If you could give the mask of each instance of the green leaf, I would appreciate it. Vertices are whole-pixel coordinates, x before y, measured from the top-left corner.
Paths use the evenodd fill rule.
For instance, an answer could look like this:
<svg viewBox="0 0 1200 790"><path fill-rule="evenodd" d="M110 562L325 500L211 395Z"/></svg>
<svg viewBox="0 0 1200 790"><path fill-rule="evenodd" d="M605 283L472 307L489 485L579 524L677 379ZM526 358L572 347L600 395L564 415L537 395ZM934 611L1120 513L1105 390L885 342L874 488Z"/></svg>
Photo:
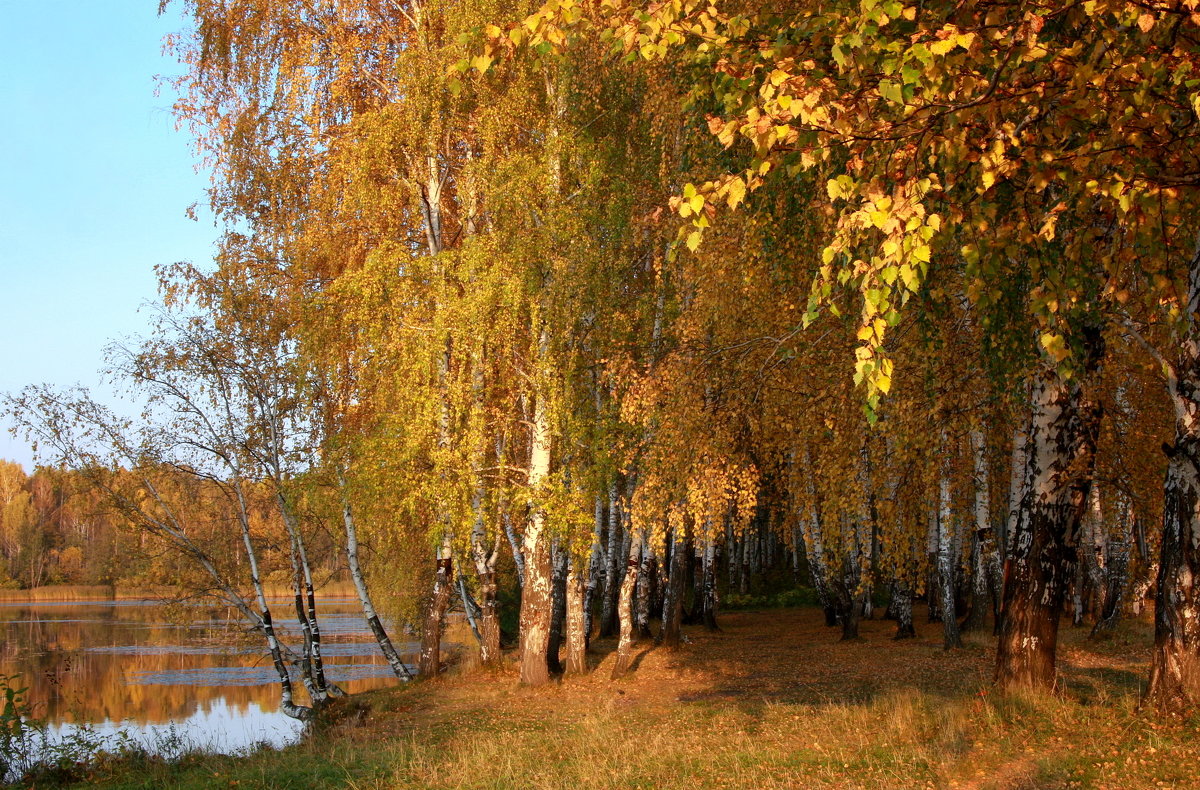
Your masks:
<svg viewBox="0 0 1200 790"><path fill-rule="evenodd" d="M895 81L890 79L880 80L878 87L878 92L881 97L896 104L904 104L901 84Z"/></svg>

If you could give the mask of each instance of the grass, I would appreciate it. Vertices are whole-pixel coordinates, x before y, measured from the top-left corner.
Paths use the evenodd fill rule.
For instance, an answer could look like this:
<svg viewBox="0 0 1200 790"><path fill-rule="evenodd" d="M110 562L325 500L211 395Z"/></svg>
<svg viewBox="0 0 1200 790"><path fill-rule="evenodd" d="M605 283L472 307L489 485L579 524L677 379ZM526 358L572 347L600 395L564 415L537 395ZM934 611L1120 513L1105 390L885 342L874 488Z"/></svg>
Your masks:
<svg viewBox="0 0 1200 790"><path fill-rule="evenodd" d="M945 653L937 626L925 626L919 639L893 643L891 622L866 621L859 642L839 643L836 630L823 628L820 610L808 608L726 614L719 634L688 628L691 643L674 653L640 644L636 672L622 681L609 680L613 645L605 640L595 645L592 674L537 689L521 688L512 664L493 671L459 667L437 680L361 695L343 707L305 742L284 751L263 751L241 758L191 754L175 764L144 757L135 768L119 761L93 766L81 778L91 787L122 788L180 787L343 788L378 790L397 788L596 788L1119 788L1194 786L1200 770L1200 721L1160 721L1137 706L1149 653L1148 625L1130 621L1111 640L1086 642L1086 629L1064 629L1060 657L1063 685L1057 694L1002 696L990 690L993 639L970 635L965 649Z"/></svg>

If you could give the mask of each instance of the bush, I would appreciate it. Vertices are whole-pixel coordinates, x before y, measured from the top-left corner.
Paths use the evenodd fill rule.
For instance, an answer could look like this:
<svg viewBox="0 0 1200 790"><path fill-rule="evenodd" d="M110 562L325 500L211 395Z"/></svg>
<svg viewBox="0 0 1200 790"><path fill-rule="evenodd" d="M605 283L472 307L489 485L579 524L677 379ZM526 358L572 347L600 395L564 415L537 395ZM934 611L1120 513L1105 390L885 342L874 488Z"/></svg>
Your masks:
<svg viewBox="0 0 1200 790"><path fill-rule="evenodd" d="M727 610L785 608L812 605L816 605L818 601L815 590L811 588L800 586L771 594L755 595L745 595L734 593L727 594L721 601L722 607Z"/></svg>

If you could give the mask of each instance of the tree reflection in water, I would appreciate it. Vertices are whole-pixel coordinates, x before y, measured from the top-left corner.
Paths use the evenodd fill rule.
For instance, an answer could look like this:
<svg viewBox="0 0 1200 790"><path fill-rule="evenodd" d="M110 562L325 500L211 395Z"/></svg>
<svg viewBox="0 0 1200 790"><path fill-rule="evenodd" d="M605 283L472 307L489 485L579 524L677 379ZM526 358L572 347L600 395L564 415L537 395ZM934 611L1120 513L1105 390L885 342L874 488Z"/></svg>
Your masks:
<svg viewBox="0 0 1200 790"><path fill-rule="evenodd" d="M277 678L258 642L239 639L237 615L204 606L165 608L156 602L134 601L90 602L0 604L0 674L19 676L35 716L50 726L51 737L63 737L84 724L103 737L122 731L142 743L163 746L177 739L182 746L235 752L261 742L280 746L297 737L302 725L280 713ZM395 677L380 653L353 600L324 601L327 672L350 693L396 684ZM280 622L289 638L295 622ZM397 645L408 654L417 646Z"/></svg>

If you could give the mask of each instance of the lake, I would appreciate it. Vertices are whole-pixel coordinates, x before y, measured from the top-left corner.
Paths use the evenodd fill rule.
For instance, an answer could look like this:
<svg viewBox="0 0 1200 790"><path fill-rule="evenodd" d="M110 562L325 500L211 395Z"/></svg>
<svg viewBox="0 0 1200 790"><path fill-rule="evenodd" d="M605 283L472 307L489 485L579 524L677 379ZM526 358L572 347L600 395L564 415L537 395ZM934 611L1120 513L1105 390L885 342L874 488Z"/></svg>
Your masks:
<svg viewBox="0 0 1200 790"><path fill-rule="evenodd" d="M0 675L18 676L12 685L29 688L25 696L36 718L48 724L52 738L64 738L84 727L106 738L122 733L160 752L193 746L231 754L264 743L279 747L298 739L304 725L279 712L279 685L262 637L248 632L244 622L232 608L193 604L164 604L152 601L89 601L0 603ZM326 675L350 693L397 684L365 623L356 599L331 599L318 602ZM276 626L289 646L300 650L299 628L289 601L277 601L271 606ZM392 635L407 663L419 648ZM296 682L297 702L307 703L302 684Z"/></svg>

